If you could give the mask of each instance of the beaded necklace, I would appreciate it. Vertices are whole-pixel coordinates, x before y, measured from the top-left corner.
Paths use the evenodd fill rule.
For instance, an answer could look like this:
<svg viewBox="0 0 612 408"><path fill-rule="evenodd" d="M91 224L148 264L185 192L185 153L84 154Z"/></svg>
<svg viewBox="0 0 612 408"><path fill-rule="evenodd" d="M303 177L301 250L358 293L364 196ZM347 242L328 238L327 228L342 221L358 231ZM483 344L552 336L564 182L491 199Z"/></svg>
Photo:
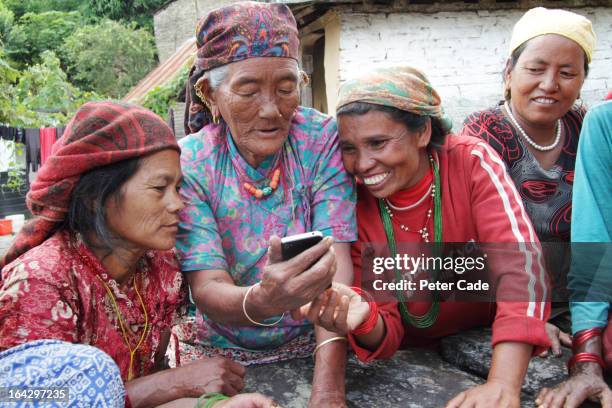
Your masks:
<svg viewBox="0 0 612 408"><path fill-rule="evenodd" d="M418 316L410 313L406 305L406 300L401 290L397 290L396 295L399 305L400 312L404 321L417 328L427 328L432 326L435 322L439 313L439 296L436 290L432 292L432 303L430 308L425 314ZM434 238L435 245L434 252L437 253L439 249L439 245L442 241L441 189L438 165L430 155L430 162L434 172L433 198ZM378 205L383 225L392 257L396 259L397 253L397 248L390 215L384 199L378 199ZM395 275L398 282L402 280L401 272L395 269ZM433 277L435 281L437 278L437 271L434 271ZM431 215L429 212L427 219L427 223Z"/></svg>
<svg viewBox="0 0 612 408"><path fill-rule="evenodd" d="M271 167L275 169L265 177L260 174L254 177L248 174L242 166L241 161L246 166L250 166L243 157L240 157L240 153L234 142L228 128L226 131L226 144L229 154L231 162L240 180L245 191L255 198L260 199L266 198L273 194L281 182L285 188L285 182L282 171L283 165L283 156L282 151L275 159ZM269 183L264 183L257 185L251 181L257 179L269 179Z"/></svg>
<svg viewBox="0 0 612 408"><path fill-rule="evenodd" d="M264 185L259 187L255 187L254 185L245 182L243 185L246 190L252 195L259 199L266 197L272 194L277 188L279 183L281 171L280 166L275 169L268 185Z"/></svg>
<svg viewBox="0 0 612 408"><path fill-rule="evenodd" d="M123 319L114 295L109 287L99 275L96 276L101 282L105 288L109 297L110 297L114 309L118 319L124 341L130 352L130 358L127 381L133 380L133 363L135 354L141 346L148 332L148 316L144 302L138 290L136 282L136 274L133 278L133 283L135 291L141 304L141 305L145 319L145 323L142 335L134 348L133 349L129 341Z"/></svg>

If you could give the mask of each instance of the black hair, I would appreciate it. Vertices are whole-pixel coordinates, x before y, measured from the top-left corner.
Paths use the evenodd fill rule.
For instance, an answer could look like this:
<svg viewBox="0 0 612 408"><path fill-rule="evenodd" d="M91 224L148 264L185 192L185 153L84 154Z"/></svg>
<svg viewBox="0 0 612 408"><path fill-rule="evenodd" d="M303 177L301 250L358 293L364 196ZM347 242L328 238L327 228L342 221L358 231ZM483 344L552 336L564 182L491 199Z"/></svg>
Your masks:
<svg viewBox="0 0 612 408"><path fill-rule="evenodd" d="M512 71L516 65L520 57L526 48L529 41L526 41L514 50L508 59L507 64L502 74L505 83L506 72ZM588 58L586 54L583 49L584 61L584 65L585 79L588 75L589 71L589 67ZM505 99L509 99L509 94L504 95ZM506 91L507 94L510 91Z"/></svg>
<svg viewBox="0 0 612 408"><path fill-rule="evenodd" d="M83 174L77 183L72 193L68 211L63 227L72 233L80 233L85 241L88 234L93 233L97 239L96 245L109 250L113 249L113 235L107 227L106 214L106 204L108 199L113 199L119 202L123 196L121 188L138 169L140 164L140 158L133 158L93 169ZM86 241L91 247L94 243Z"/></svg>
<svg viewBox="0 0 612 408"><path fill-rule="evenodd" d="M370 111L377 111L386 113L395 121L403 124L410 132L417 132L423 129L429 119L431 119L431 138L428 147L439 148L443 145L445 140L449 133L444 131L440 120L435 117L424 115L420 115L393 107L363 102L353 102L339 108L336 113L338 117L342 115L359 115L364 114Z"/></svg>

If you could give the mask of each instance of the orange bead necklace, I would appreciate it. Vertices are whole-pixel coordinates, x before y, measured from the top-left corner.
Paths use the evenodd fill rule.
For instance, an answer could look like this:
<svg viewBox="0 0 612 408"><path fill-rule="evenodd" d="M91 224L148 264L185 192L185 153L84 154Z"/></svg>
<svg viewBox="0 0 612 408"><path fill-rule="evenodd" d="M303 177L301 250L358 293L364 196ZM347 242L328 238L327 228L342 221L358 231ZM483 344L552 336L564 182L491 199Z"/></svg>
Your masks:
<svg viewBox="0 0 612 408"><path fill-rule="evenodd" d="M257 187L249 183L244 183L243 185L246 190L253 196L259 199L261 199L270 195L276 190L280 181L280 177L281 173L280 167L274 170L274 171L269 184L261 187Z"/></svg>

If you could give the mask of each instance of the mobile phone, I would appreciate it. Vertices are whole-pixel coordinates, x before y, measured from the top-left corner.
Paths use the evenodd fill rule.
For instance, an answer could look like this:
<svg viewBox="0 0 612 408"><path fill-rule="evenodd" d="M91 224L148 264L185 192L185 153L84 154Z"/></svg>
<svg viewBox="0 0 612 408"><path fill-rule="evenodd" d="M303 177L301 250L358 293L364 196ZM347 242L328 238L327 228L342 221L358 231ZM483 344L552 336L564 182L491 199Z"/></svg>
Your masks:
<svg viewBox="0 0 612 408"><path fill-rule="evenodd" d="M310 232L294 235L281 238L281 252L283 260L287 260L292 258L311 247L315 245L323 239L323 235L319 230Z"/></svg>

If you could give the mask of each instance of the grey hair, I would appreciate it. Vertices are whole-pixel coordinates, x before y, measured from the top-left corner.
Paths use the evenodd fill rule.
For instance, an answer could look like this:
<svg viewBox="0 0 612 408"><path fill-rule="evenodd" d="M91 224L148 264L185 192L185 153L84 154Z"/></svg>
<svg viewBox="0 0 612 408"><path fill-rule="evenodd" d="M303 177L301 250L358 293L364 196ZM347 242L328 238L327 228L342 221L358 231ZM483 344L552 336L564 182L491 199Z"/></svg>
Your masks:
<svg viewBox="0 0 612 408"><path fill-rule="evenodd" d="M216 91L225 81L227 79L229 72L229 64L227 65L219 66L207 71L203 75L203 77L208 80L210 88L212 92ZM296 68L296 76L298 79L299 85L300 87L308 83L308 78L306 73L300 69L299 64Z"/></svg>
<svg viewBox="0 0 612 408"><path fill-rule="evenodd" d="M222 66L216 67L204 73L203 77L207 79L210 87L212 91L216 91L226 79L228 75L229 71L229 65L224 65Z"/></svg>

